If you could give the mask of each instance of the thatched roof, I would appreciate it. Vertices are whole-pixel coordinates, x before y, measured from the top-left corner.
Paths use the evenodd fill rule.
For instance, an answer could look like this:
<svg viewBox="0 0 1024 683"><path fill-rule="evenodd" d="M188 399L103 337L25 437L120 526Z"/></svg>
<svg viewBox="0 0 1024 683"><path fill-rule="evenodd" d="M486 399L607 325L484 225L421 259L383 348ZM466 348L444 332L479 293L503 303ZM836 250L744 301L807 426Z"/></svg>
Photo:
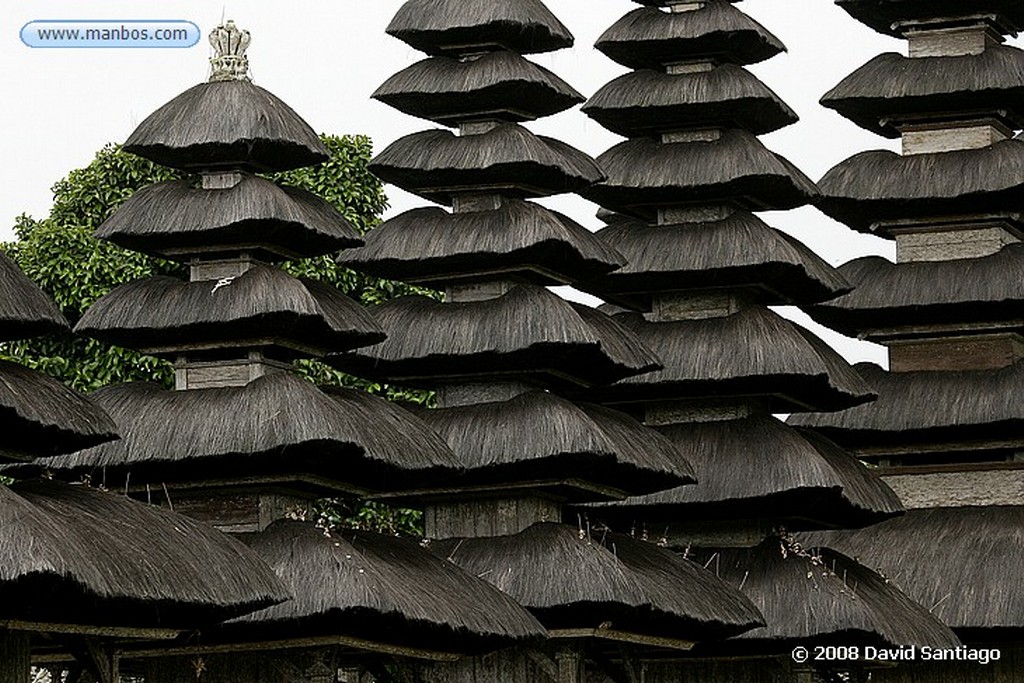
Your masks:
<svg viewBox="0 0 1024 683"><path fill-rule="evenodd" d="M954 633L928 610L929 605L919 604L890 584L887 579L844 555L829 549L822 549L819 554L795 554L776 539L769 539L753 549L700 550L693 559L703 563L729 585L738 586L765 616L768 626L749 631L733 641L711 645L734 655L741 651L776 651L796 643L806 647L820 642L846 646L865 644L904 646L956 647L960 642Z"/></svg>
<svg viewBox="0 0 1024 683"><path fill-rule="evenodd" d="M637 313L618 314L612 318L631 331L662 360L665 369L621 380L611 386L592 389L588 395L600 402L628 402L707 397L754 396L767 398L773 412L817 410L836 410L869 401L874 396L860 375L824 342L807 330L760 306L750 306L733 315L719 318L665 322L649 322Z"/></svg>
<svg viewBox="0 0 1024 683"><path fill-rule="evenodd" d="M187 517L133 501L126 497L85 487L33 482L0 489L0 618L95 626L195 628L283 601L290 595L275 575L257 556L234 539Z"/></svg>
<svg viewBox="0 0 1024 683"><path fill-rule="evenodd" d="M998 14L1010 23L1010 28L1024 28L1024 7L1016 0L972 0L968 3L961 0L834 0L854 18L879 32L902 38L903 32L894 28L895 22L908 21L920 21L929 19Z"/></svg>
<svg viewBox="0 0 1024 683"><path fill-rule="evenodd" d="M881 328L913 327L955 323L961 324L1018 322L1024 329L1024 244L1010 244L991 256L935 262L908 262L896 264L879 256L858 258L840 267L840 272L856 286L852 292L837 299L811 307L808 311L815 319L832 328L851 336L866 335Z"/></svg>
<svg viewBox="0 0 1024 683"><path fill-rule="evenodd" d="M764 61L786 50L784 45L762 26L725 0L712 0L700 11L676 13L665 12L653 7L645 7L628 13L600 36L595 44L596 48L615 61L630 68L661 68L666 64L697 59L701 57L743 65Z"/></svg>
<svg viewBox="0 0 1024 683"><path fill-rule="evenodd" d="M978 632L1004 629L1019 633L1024 626L1024 591L1019 590L1024 580L1022 554L1024 547L1024 506L1008 507L968 507L909 510L906 515L860 531L841 531L800 534L800 541L807 547L822 545L840 551L888 577L890 581L952 628L960 629L965 638Z"/></svg>
<svg viewBox="0 0 1024 683"><path fill-rule="evenodd" d="M272 568L294 596L291 601L239 618L220 630L228 638L265 633L279 639L283 634L296 639L323 634L346 635L376 642L427 650L463 653L496 648L519 641L544 637L544 629L529 612L485 581L420 548L416 541L360 531L324 531L307 522L277 521L262 532L238 536Z"/></svg>
<svg viewBox="0 0 1024 683"><path fill-rule="evenodd" d="M434 57L417 63L395 74L376 90L373 97L405 113L446 125L457 125L461 122L480 119L495 119L507 121L526 121L558 113L584 101L584 97L551 71L507 50L499 50L466 61L445 57Z"/></svg>
<svg viewBox="0 0 1024 683"><path fill-rule="evenodd" d="M505 401L419 411L418 416L447 442L466 471L460 478L459 485L480 484L494 485L520 483L524 481L549 482L581 481L626 493L651 492L694 481L689 465L679 451L664 437L622 413L590 404L576 405L549 392L533 391ZM593 491L587 491L588 499L593 499Z"/></svg>
<svg viewBox="0 0 1024 683"><path fill-rule="evenodd" d="M49 456L68 453L116 439L118 430L114 423L103 410L81 395L49 376L15 363L0 360L0 416L5 427L0 438L0 459Z"/></svg>
<svg viewBox="0 0 1024 683"><path fill-rule="evenodd" d="M497 189L516 196L545 196L577 191L602 179L604 175L595 161L585 154L555 139L535 135L517 124L502 124L487 133L459 136L444 130L431 130L406 136L394 142L374 158L369 165L370 170L384 181L436 202L450 204L454 193L470 191L478 192Z"/></svg>
<svg viewBox="0 0 1024 683"><path fill-rule="evenodd" d="M331 285L314 280L296 278L272 266L258 265L231 280L187 282L173 277L155 276L117 287L90 307L76 326L76 333L124 347L138 349L154 355L179 355L182 349L272 346L291 349L302 355L321 355L330 351L342 351L378 343L384 339L384 334L366 311Z"/></svg>
<svg viewBox="0 0 1024 683"><path fill-rule="evenodd" d="M736 200L757 210L790 209L806 204L819 195L814 183L786 159L770 151L753 134L737 129L727 129L717 141L663 143L650 138L637 138L620 143L599 156L597 162L607 175L607 179L583 191L585 197L611 210L652 218L657 206Z"/></svg>
<svg viewBox="0 0 1024 683"><path fill-rule="evenodd" d="M126 248L178 260L187 260L194 254L236 253L245 250L287 258L315 256L363 244L357 232L334 207L321 198L304 190L279 185L257 176L245 175L239 184L229 189L206 190L195 187L191 181L183 180L154 184L136 192L96 230L96 236Z"/></svg>
<svg viewBox="0 0 1024 683"><path fill-rule="evenodd" d="M606 297L627 301L646 308L650 306L650 293L656 292L714 288L745 289L753 292L756 301L765 304L805 304L832 298L849 290L851 286L839 273L798 240L780 231L771 228L754 215L746 212L737 212L725 219L713 222L656 226L632 219L616 220L596 234L625 258L627 264L622 268L584 283L578 287Z"/></svg>
<svg viewBox="0 0 1024 683"><path fill-rule="evenodd" d="M91 397L110 413L120 428L123 440L48 461L58 476L72 478L92 473L94 479L118 487L129 478L132 484L189 482L244 477L284 477L307 474L374 491L389 490L450 475L459 466L444 442L418 419L396 405L362 391L333 389L326 393L304 379L282 372L260 378L243 387L172 391L147 383L116 385L96 391ZM311 485L317 492L332 485Z"/></svg>
<svg viewBox="0 0 1024 683"><path fill-rule="evenodd" d="M414 209L388 220L367 234L365 247L347 251L339 255L339 262L355 269L383 277L441 287L448 283L478 277L482 273L515 274L542 285L580 281L613 270L624 262L621 255L571 218L533 203L506 199L499 209L466 213L450 213L436 207Z"/></svg>
<svg viewBox="0 0 1024 683"><path fill-rule="evenodd" d="M716 126L741 128L756 134L769 133L796 122L799 118L776 94L747 70L732 64L722 64L708 72L672 74L651 70L634 71L612 80L591 97L582 111L609 130L627 137L634 137L675 130Z"/></svg>
<svg viewBox="0 0 1024 683"><path fill-rule="evenodd" d="M55 304L35 283L31 281L9 257L0 252L0 342L27 338L63 332L68 329L68 324Z"/></svg>
<svg viewBox="0 0 1024 683"><path fill-rule="evenodd" d="M499 537L456 539L430 542L430 549L440 557L446 557L470 573L481 576L533 612L547 628L596 628L602 625L615 630L704 641L741 633L761 623L760 615L738 591L724 586L706 571L662 548L613 533L590 536L564 524L538 523L517 534Z"/></svg>
<svg viewBox="0 0 1024 683"><path fill-rule="evenodd" d="M269 92L244 79L203 83L186 90L145 119L128 138L124 145L125 150L165 166L190 170L225 168L241 168L260 171L280 171L322 163L328 159L328 153L316 133L285 103Z"/></svg>
<svg viewBox="0 0 1024 683"><path fill-rule="evenodd" d="M1019 114L1024 111L1024 50L1009 46L995 45L976 55L908 58L896 53L886 53L874 58L842 81L822 98L821 103L870 131L892 138L901 136L892 119L969 110L978 116L985 113L993 115L1006 110Z"/></svg>
<svg viewBox="0 0 1024 683"><path fill-rule="evenodd" d="M457 55L502 47L521 54L547 52L573 46L573 37L566 27L538 0L505 0L501 3L490 0L408 0L400 8L386 29L387 33L428 54Z"/></svg>
<svg viewBox="0 0 1024 683"><path fill-rule="evenodd" d="M408 296L391 300L369 310L388 336L383 343L365 350L329 356L327 362L352 374L429 387L443 381L513 374L539 376L547 382L591 385L604 383L659 367L658 360L630 333L599 311L567 302L548 290L533 286L518 286L498 298L475 302L443 303L421 296Z"/></svg>
<svg viewBox="0 0 1024 683"><path fill-rule="evenodd" d="M1024 385L1024 362L998 370L948 372L914 372L890 373L871 363L860 363L854 367L878 395L878 401L840 412L792 416L788 421L792 424L810 427L847 448L865 448L906 444L1001 440L1010 439L1020 441L1024 418L1024 405L1020 400Z"/></svg>
<svg viewBox="0 0 1024 683"><path fill-rule="evenodd" d="M1024 141L1013 139L999 142L985 148L903 156L890 151L868 151L853 156L834 167L819 182L821 196L816 204L823 212L857 230L869 232L876 221L981 213L1018 213L1024 205Z"/></svg>
<svg viewBox="0 0 1024 683"><path fill-rule="evenodd" d="M857 527L875 523L900 513L903 507L895 493L861 463L821 436L794 430L767 414L737 420L687 423L658 428L694 465L697 484L591 507L588 514L597 519L616 520L620 529L639 523L677 522L683 520L716 520L769 519L788 528Z"/></svg>

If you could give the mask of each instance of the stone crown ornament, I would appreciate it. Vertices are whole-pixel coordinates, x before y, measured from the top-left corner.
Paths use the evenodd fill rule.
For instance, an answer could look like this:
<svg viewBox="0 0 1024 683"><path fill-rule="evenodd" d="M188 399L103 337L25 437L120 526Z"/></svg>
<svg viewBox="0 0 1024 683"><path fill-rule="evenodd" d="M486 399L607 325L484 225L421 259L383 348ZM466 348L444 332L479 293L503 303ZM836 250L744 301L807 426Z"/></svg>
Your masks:
<svg viewBox="0 0 1024 683"><path fill-rule="evenodd" d="M214 51L214 55L210 60L212 70L209 80L212 82L238 80L250 81L248 59L245 53L251 42L251 36L249 32L238 28L233 21L230 20L212 30L209 36L209 41Z"/></svg>

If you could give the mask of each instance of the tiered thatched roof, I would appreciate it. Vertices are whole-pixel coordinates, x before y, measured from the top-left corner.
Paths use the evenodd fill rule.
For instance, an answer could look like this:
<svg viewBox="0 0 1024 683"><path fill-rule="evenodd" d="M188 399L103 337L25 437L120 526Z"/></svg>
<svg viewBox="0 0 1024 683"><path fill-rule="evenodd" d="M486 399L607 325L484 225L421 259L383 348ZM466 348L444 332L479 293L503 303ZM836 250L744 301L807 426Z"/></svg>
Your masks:
<svg viewBox="0 0 1024 683"><path fill-rule="evenodd" d="M489 538L465 538L431 542L430 550L474 574L480 575L538 615L549 629L583 628L656 635L669 633L678 641L710 640L740 633L761 623L761 617L736 591L724 588L711 575L667 550L618 534L589 535L566 525L540 523L514 535Z"/></svg>
<svg viewBox="0 0 1024 683"><path fill-rule="evenodd" d="M967 13L976 16L992 15L1007 24L1008 33L1024 28L1024 8L1015 0L971 0L967 2L960 0L835 0L837 4L859 21L879 32L897 37L904 37L906 28L905 23L922 23L928 20L949 20Z"/></svg>
<svg viewBox="0 0 1024 683"><path fill-rule="evenodd" d="M864 257L848 262L839 271L856 286L853 292L810 308L811 315L822 323L851 336L875 337L880 331L940 326L948 328L951 320L966 325L999 323L1008 329L1024 329L1024 246L1011 243L993 255L978 258L894 263L881 257Z"/></svg>
<svg viewBox="0 0 1024 683"><path fill-rule="evenodd" d="M743 290L757 302L765 305L804 303L831 299L850 290L851 286L843 276L795 238L769 227L752 213L739 211L722 220L653 226L623 217L613 217L610 225L597 233L605 243L623 255L627 262L625 266L581 285L588 291L634 308L649 309L653 292L675 291L691 289Z"/></svg>
<svg viewBox="0 0 1024 683"><path fill-rule="evenodd" d="M366 246L341 253L339 262L356 269L385 277L435 286L466 280L480 280L482 272L522 278L543 285L585 280L610 271L623 263L622 256L569 217L529 202L509 198L497 209L460 213L450 213L438 207L416 208L386 221L366 235Z"/></svg>
<svg viewBox="0 0 1024 683"><path fill-rule="evenodd" d="M291 590L296 599L234 620L220 630L225 639L236 640L273 636L289 629L299 628L308 636L323 634L350 636L362 640L385 642L420 650L465 653L490 650L510 643L540 639L546 634L539 622L504 593L493 588L489 583L422 549L412 540L367 532L349 531L326 532L306 523L281 520L259 533L242 535L240 539L261 556Z"/></svg>
<svg viewBox="0 0 1024 683"><path fill-rule="evenodd" d="M388 337L385 342L369 349L328 357L330 364L353 374L422 386L432 386L455 379L466 380L514 374L540 377L545 383L587 385L612 381L659 367L659 361L629 332L600 313L585 310L540 287L522 285L496 298L473 302L444 303L422 296L409 296L389 301L370 310ZM412 335L409 330L424 330Z"/></svg>
<svg viewBox="0 0 1024 683"><path fill-rule="evenodd" d="M591 517L611 521L622 528L649 523L652 530L663 524L688 520L724 520L767 519L784 520L790 528L827 526L856 527L874 523L901 513L902 507L894 493L835 444L815 434L790 429L771 416L761 415L735 420L671 425L658 429L693 465L698 483L590 509Z"/></svg>
<svg viewBox="0 0 1024 683"><path fill-rule="evenodd" d="M611 386L597 388L590 394L604 402L629 402L719 396L762 396L767 398L773 411L835 410L869 401L875 396L857 373L830 347L805 329L762 307L751 306L729 316L699 320L649 322L637 313L620 313L612 318L632 332L661 359L664 369L623 379ZM723 340L737 340L732 344L723 344Z"/></svg>

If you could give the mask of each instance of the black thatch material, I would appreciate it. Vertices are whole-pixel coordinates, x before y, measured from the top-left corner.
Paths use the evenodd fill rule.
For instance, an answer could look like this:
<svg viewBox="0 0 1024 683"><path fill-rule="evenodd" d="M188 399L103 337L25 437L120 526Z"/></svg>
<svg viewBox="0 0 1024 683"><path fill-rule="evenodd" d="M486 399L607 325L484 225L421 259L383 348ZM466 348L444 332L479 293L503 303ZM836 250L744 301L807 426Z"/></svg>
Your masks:
<svg viewBox="0 0 1024 683"><path fill-rule="evenodd" d="M784 304L805 304L830 299L851 289L850 284L833 268L795 238L771 228L753 214L738 212L720 221L702 223L655 226L631 219L617 220L596 234L624 256L627 264L622 268L580 285L582 289L646 308L650 306L650 293L691 289L705 290L714 288L745 289L753 292L756 301L765 305Z"/></svg>
<svg viewBox="0 0 1024 683"><path fill-rule="evenodd" d="M1024 387L1024 362L999 370L948 372L918 372L890 373L869 362L854 366L880 398L873 403L836 413L791 416L789 423L810 427L845 447L852 448L954 442L1020 439L1024 425L1024 404L1020 400Z"/></svg>
<svg viewBox="0 0 1024 683"><path fill-rule="evenodd" d="M821 436L796 431L767 414L736 420L682 424L658 428L695 466L697 484L591 507L590 516L613 521L621 529L639 522L674 522L682 520L705 520L769 519L790 529L834 527L849 528L873 524L901 513L903 507L895 493L861 463Z"/></svg>
<svg viewBox="0 0 1024 683"><path fill-rule="evenodd" d="M615 79L601 88L583 107L583 112L609 130L627 137L634 137L689 128L717 126L741 128L755 134L765 134L795 123L799 118L777 95L751 73L741 67L731 64L722 64L707 72L674 75L652 70L634 71Z"/></svg>
<svg viewBox="0 0 1024 683"><path fill-rule="evenodd" d="M239 168L261 171L282 171L321 163L328 160L328 153L317 135L301 117L276 96L248 81L231 80L198 84L179 95L145 119L125 141L124 149L161 165L188 170Z"/></svg>
<svg viewBox="0 0 1024 683"><path fill-rule="evenodd" d="M0 360L0 418L4 427L3 434L0 438L0 462L5 456L14 458L52 456L71 452L117 439L117 427L103 410L84 397L53 378L15 363Z"/></svg>
<svg viewBox="0 0 1024 683"><path fill-rule="evenodd" d="M600 155L597 160L608 179L582 191L583 196L611 210L653 219L658 205L675 205L695 202L738 201L757 210L790 209L806 204L819 195L814 183L786 159L770 151L753 134L737 129L729 129L715 142L695 142L663 143L650 138L639 138L622 142Z"/></svg>
<svg viewBox="0 0 1024 683"><path fill-rule="evenodd" d="M595 161L585 154L555 139L535 135L517 124L503 124L486 133L473 135L457 136L446 130L430 130L403 137L391 144L371 161L369 169L384 181L433 201L450 204L454 193L470 191L500 190L519 197L552 195L578 191L605 177Z"/></svg>
<svg viewBox="0 0 1024 683"><path fill-rule="evenodd" d="M301 355L320 355L375 344L384 340L384 333L364 309L333 286L314 280L296 278L272 266L258 265L232 280L187 282L172 277L155 276L120 286L90 307L75 328L76 333L119 346L138 349L153 355L180 355L181 349L272 346L290 349Z"/></svg>
<svg viewBox="0 0 1024 683"><path fill-rule="evenodd" d="M835 549L882 573L913 599L931 610L934 615L966 637L971 630L985 631L1012 630L1018 634L1024 626L1024 598L1021 553L1024 546L1024 507L960 507L911 510L902 517L859 531L841 531L801 534L800 540L806 547L823 546Z"/></svg>
<svg viewBox="0 0 1024 683"><path fill-rule="evenodd" d="M794 642L804 646L827 643L846 646L864 644L904 646L956 647L961 643L953 632L923 606L915 602L875 572L840 553L823 548L818 555L795 554L776 539L770 539L753 549L701 550L695 557L730 585L739 586L765 616L768 626L747 632L736 640L710 646L735 655L741 650L791 646Z"/></svg>
<svg viewBox="0 0 1024 683"><path fill-rule="evenodd" d="M397 73L378 88L373 97L405 113L446 125L457 125L461 122L479 119L495 119L507 121L527 121L561 112L583 102L585 98L555 74L513 52L500 50L466 61L445 57L435 57L417 63Z"/></svg>
<svg viewBox="0 0 1024 683"><path fill-rule="evenodd" d="M853 292L832 301L812 307L807 311L818 321L845 334L871 336L871 332L883 328L913 327L946 324L1016 323L1024 330L1024 244L1011 244L991 256L946 261L893 263L881 257L874 256L857 259L840 267L840 272L856 286Z"/></svg>
<svg viewBox="0 0 1024 683"><path fill-rule="evenodd" d="M544 637L544 628L527 610L485 581L420 548L413 540L357 531L326 532L307 522L278 521L262 532L239 536L275 571L294 596L293 600L235 620L220 631L229 638L264 632L280 639L283 632L296 639L317 635L346 635L388 644L429 650L461 653L494 649L519 641Z"/></svg>
<svg viewBox="0 0 1024 683"><path fill-rule="evenodd" d="M974 115L991 114L1008 110L1019 116L1024 114L1024 51L1014 47L998 45L987 48L982 54L945 57L926 57L910 58L894 53L879 55L847 77L821 99L821 103L866 129L886 137L897 138L901 132L892 124L904 119L932 114L967 111Z"/></svg>
<svg viewBox="0 0 1024 683"><path fill-rule="evenodd" d="M596 628L602 625L616 630L704 641L739 634L763 622L759 614L737 590L725 586L704 570L665 549L621 535L604 533L600 539L581 534L575 527L541 522L515 535L498 537L457 539L431 542L430 549L439 556L446 557L472 574L481 576L537 615L546 628Z"/></svg>
<svg viewBox="0 0 1024 683"><path fill-rule="evenodd" d="M152 384L139 383L111 386L95 392L91 397L111 414L121 429L124 440L49 461L59 476L72 478L93 472L112 486L121 486L129 475L132 483L192 482L243 477L282 476L308 473L375 491L400 489L415 481L419 485L459 469L454 456L441 439L416 418L394 404L361 391L332 389L325 393L311 383L288 373L276 373L257 379L245 387L168 391Z"/></svg>
<svg viewBox="0 0 1024 683"><path fill-rule="evenodd" d="M63 332L68 329L68 324L58 308L46 294L20 270L17 264L0 251L0 342L22 339Z"/></svg>
<svg viewBox="0 0 1024 683"><path fill-rule="evenodd" d="M290 596L285 587L257 555L232 538L181 515L135 502L125 497L85 487L35 482L0 488L0 618L97 626L194 628L281 602Z"/></svg>
<svg viewBox="0 0 1024 683"><path fill-rule="evenodd" d="M506 200L498 210L453 214L436 207L414 209L385 222L367 234L365 247L347 251L339 256L339 262L355 269L383 277L441 287L449 283L478 277L482 272L515 274L541 285L572 283L609 272L625 263L621 255L569 217L529 202Z"/></svg>
<svg viewBox="0 0 1024 683"><path fill-rule="evenodd" d="M630 313L616 315L613 319L629 329L663 361L664 369L636 377L624 379L611 386L593 389L587 394L599 402L619 403L705 397L758 396L768 399L772 412L788 412L814 410L837 410L869 401L874 395L859 374L825 343L805 329L760 306L752 306L724 318L665 322L648 322L641 315Z"/></svg>
<svg viewBox="0 0 1024 683"><path fill-rule="evenodd" d="M408 0L398 11L387 28L387 33L423 52L439 55L458 55L501 47L521 54L540 53L571 47L574 41L570 31L538 0L504 0L498 3L491 0Z"/></svg>
<svg viewBox="0 0 1024 683"><path fill-rule="evenodd" d="M499 297L479 302L443 303L419 295L396 298L369 310L389 337L382 343L367 350L329 356L327 362L352 374L429 387L456 378L465 379L513 375L539 376L551 384L601 384L661 367L657 359L633 335L599 311L571 304L545 289L532 286L520 286Z"/></svg>
<svg viewBox="0 0 1024 683"><path fill-rule="evenodd" d="M821 194L816 206L831 217L857 230L873 233L876 221L982 213L1019 213L1024 203L1024 141L1013 139L996 143L986 148L904 156L888 151L879 150L860 153L838 164L819 181Z"/></svg>
<svg viewBox="0 0 1024 683"><path fill-rule="evenodd" d="M701 11L670 13L651 7L637 9L624 16L604 33L595 44L596 48L615 61L630 68L662 68L666 64L697 59L702 57L742 65L760 62L785 51L784 45L762 26L724 0L713 0Z"/></svg>
<svg viewBox="0 0 1024 683"><path fill-rule="evenodd" d="M901 38L904 33L893 26L898 22L917 21L939 18L953 18L971 15L998 14L1010 23L1010 28L1024 28L1024 7L1016 0L921 0L835 0L835 2L854 18L879 32Z"/></svg>
<svg viewBox="0 0 1024 683"><path fill-rule="evenodd" d="M363 244L357 232L334 207L319 197L304 190L278 185L261 177L245 175L239 184L230 189L206 190L195 187L191 181L183 180L154 184L136 192L96 230L96 236L126 248L177 260L187 260L195 253L210 254L235 253L243 249L288 258L315 256Z"/></svg>
<svg viewBox="0 0 1024 683"><path fill-rule="evenodd" d="M459 484L512 484L527 481L561 482L576 480L627 493L652 492L694 481L689 464L668 440L622 413L588 404L577 405L547 392L534 391L506 401L420 411L419 416L448 443L466 471Z"/></svg>

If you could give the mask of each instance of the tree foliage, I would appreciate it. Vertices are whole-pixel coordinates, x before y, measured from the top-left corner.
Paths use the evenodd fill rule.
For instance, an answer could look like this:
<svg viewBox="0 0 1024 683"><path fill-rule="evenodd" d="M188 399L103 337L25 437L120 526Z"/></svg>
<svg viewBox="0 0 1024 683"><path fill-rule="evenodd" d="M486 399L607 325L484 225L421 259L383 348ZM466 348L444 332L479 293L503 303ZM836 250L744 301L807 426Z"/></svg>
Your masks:
<svg viewBox="0 0 1024 683"><path fill-rule="evenodd" d="M91 304L120 284L155 275L187 275L182 265L130 251L93 238L93 232L134 192L153 183L183 177L181 173L122 151L119 146L109 144L99 151L88 166L74 170L53 186L54 202L49 215L40 221L23 214L15 220L16 242L0 247L55 300L73 325ZM59 378L79 390L90 391L114 382L157 381L169 386L173 375L168 363L121 348L111 347L97 341L66 336L21 341L8 344L0 350L0 356L13 359ZM381 183L366 169L373 146L366 136L322 136L331 158L322 165L267 176L276 181L305 189L329 201L362 233L376 225L387 203ZM293 274L329 282L367 305L417 290L406 285L361 275L338 265L331 254L285 264L284 269ZM354 385L373 391L399 394L402 398L423 402L425 395L406 392L394 392L377 384L356 380L315 361L301 361L298 370L319 383Z"/></svg>

